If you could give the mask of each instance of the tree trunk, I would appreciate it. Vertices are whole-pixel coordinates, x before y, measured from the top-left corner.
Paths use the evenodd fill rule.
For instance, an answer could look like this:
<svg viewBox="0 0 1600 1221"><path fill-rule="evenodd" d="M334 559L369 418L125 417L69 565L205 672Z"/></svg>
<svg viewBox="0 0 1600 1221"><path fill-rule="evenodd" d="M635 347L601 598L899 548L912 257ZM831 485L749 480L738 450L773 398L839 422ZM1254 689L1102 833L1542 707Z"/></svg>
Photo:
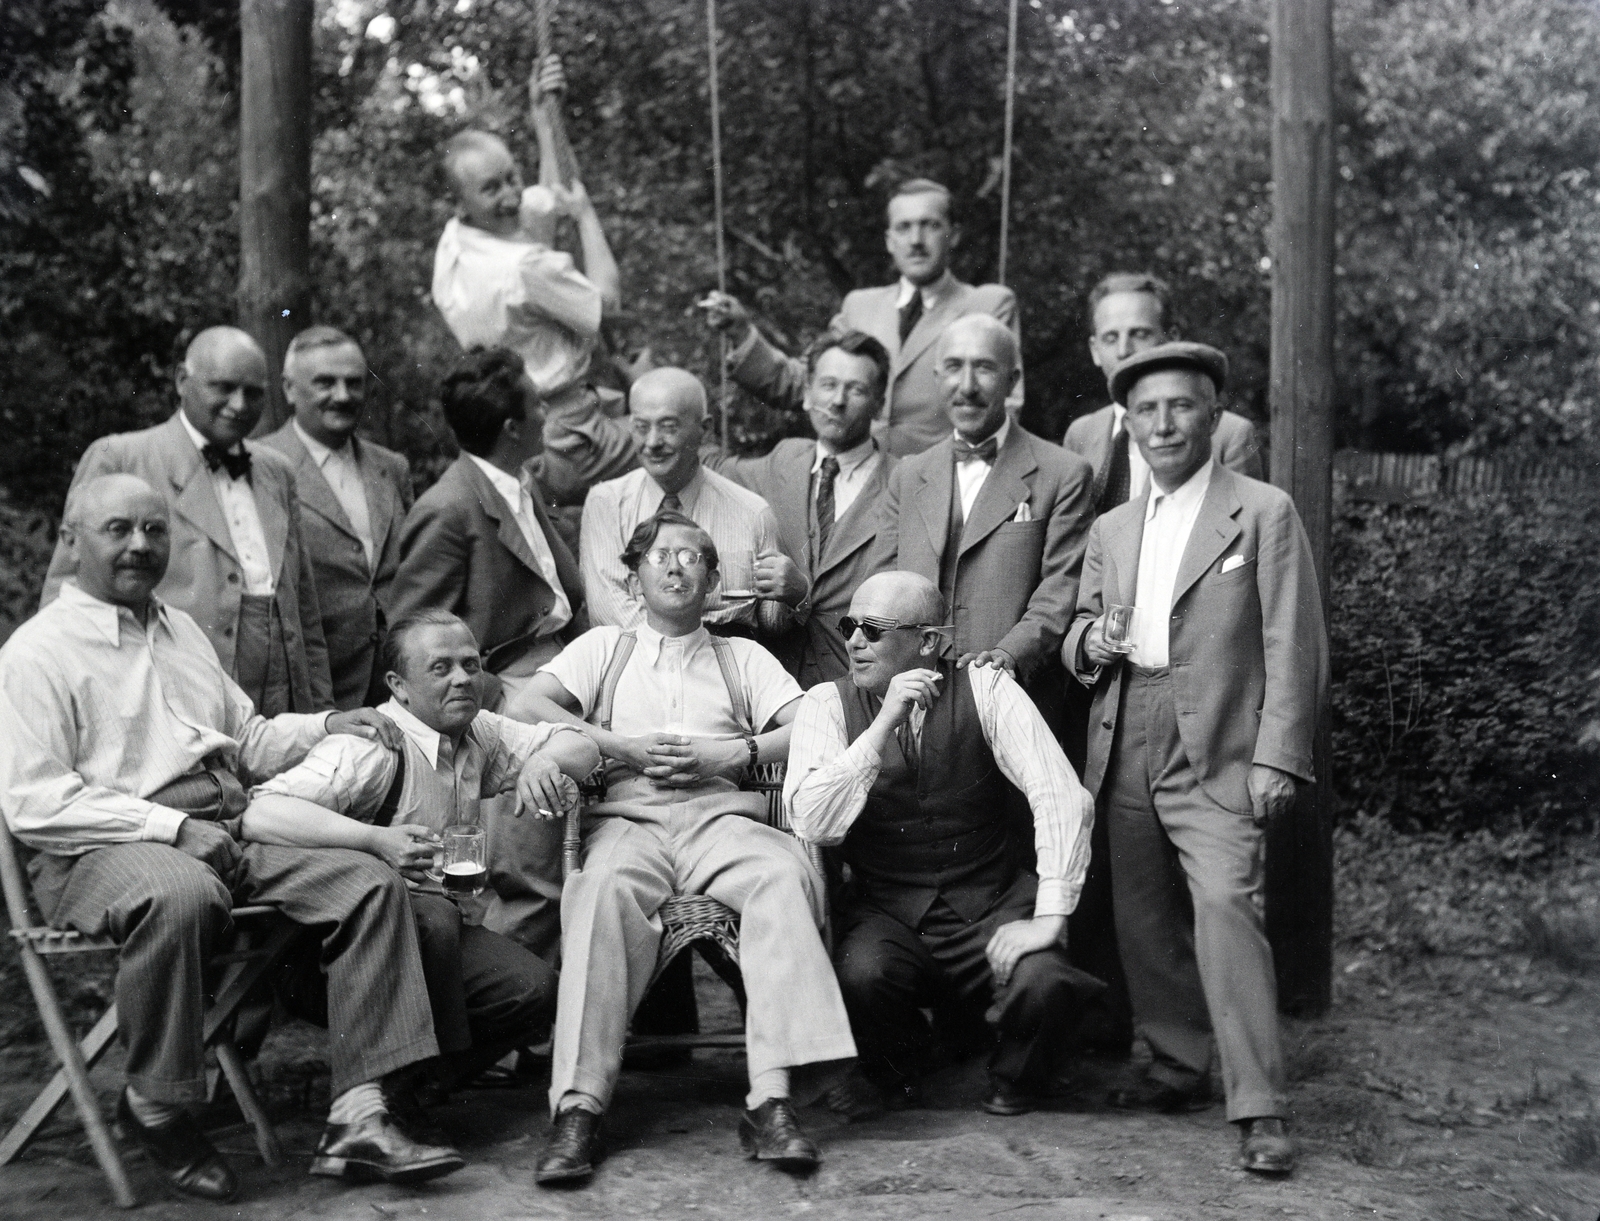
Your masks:
<svg viewBox="0 0 1600 1221"><path fill-rule="evenodd" d="M309 241L310 232L311 71L314 0L241 0L241 178L240 193L241 271L239 307L240 325L255 337L267 354L269 371L268 405L258 432L277 428L289 417L281 386L282 357L291 337L310 324Z"/></svg>
<svg viewBox="0 0 1600 1221"><path fill-rule="evenodd" d="M1274 193L1270 402L1272 429L1272 480L1292 495L1309 536L1324 606L1328 608L1330 540L1334 319L1334 161L1332 105L1333 54L1331 0L1274 0L1271 37L1272 148ZM1267 876L1268 929L1276 960L1281 1006L1291 1013L1323 1012L1331 998L1333 884L1329 709L1325 702L1319 710L1314 762L1318 783L1304 789L1291 818L1282 820L1269 838Z"/></svg>

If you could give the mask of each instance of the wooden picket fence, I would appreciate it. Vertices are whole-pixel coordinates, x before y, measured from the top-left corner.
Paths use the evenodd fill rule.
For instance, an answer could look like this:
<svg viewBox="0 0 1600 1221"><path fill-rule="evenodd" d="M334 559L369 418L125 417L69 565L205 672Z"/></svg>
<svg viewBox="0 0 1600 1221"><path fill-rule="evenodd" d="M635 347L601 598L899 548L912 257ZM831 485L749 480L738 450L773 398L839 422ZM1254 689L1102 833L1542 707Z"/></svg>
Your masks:
<svg viewBox="0 0 1600 1221"><path fill-rule="evenodd" d="M1600 467L1554 458L1488 457L1471 456L1446 459L1438 455L1375 453L1346 450L1335 454L1334 473L1336 486L1352 499L1404 503L1451 496L1558 487L1583 483L1600 483Z"/></svg>

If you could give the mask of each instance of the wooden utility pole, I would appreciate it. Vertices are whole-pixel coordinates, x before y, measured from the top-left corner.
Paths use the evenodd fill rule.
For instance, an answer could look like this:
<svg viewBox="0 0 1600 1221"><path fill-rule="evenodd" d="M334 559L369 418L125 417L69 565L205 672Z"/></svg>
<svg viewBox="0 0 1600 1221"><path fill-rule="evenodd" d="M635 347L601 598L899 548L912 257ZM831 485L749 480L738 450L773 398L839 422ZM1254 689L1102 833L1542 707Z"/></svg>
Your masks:
<svg viewBox="0 0 1600 1221"><path fill-rule="evenodd" d="M1328 608L1331 504L1332 408L1334 389L1334 230L1333 49L1331 0L1274 0L1271 33L1271 69L1273 193L1270 405L1273 483L1291 493L1309 536L1324 606ZM1281 1007L1293 1013L1321 1013L1331 1000L1333 886L1329 710L1325 702L1319 713L1314 762L1318 783L1303 791L1291 818L1282 820L1269 837L1267 875L1268 929L1277 965Z"/></svg>
<svg viewBox="0 0 1600 1221"><path fill-rule="evenodd" d="M283 354L291 337L310 324L310 250L311 67L314 0L241 0L241 182L240 187L241 275L239 289L239 324L259 341L269 360L268 405L258 432L276 429L289 415L280 387Z"/></svg>

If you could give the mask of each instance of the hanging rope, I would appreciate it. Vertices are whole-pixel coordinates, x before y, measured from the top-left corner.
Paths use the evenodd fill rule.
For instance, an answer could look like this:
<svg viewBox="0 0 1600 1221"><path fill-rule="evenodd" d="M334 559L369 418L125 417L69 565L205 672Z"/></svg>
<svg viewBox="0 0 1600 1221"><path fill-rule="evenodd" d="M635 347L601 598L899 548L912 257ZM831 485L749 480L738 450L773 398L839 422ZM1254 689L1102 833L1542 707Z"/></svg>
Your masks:
<svg viewBox="0 0 1600 1221"><path fill-rule="evenodd" d="M721 146L720 106L717 39L717 15L716 0L706 0L709 74L709 97L712 144L715 240L718 290L726 294L727 283L724 212L723 168ZM719 422L722 457L727 457L729 450L729 413L730 391L727 372L728 354L728 339L719 333L718 349L719 369Z"/></svg>
<svg viewBox="0 0 1600 1221"><path fill-rule="evenodd" d="M1017 41L1018 0L1010 0L1008 22L1008 38L1005 95L1000 233L997 281L1002 286L1006 283L1012 163Z"/></svg>
<svg viewBox="0 0 1600 1221"><path fill-rule="evenodd" d="M578 176L577 160L566 130L563 111L558 101L551 99L539 103L548 115L553 132L557 175L561 186L570 187ZM552 52L551 20L554 0L535 0L537 62L535 66L535 75L541 70L544 62Z"/></svg>

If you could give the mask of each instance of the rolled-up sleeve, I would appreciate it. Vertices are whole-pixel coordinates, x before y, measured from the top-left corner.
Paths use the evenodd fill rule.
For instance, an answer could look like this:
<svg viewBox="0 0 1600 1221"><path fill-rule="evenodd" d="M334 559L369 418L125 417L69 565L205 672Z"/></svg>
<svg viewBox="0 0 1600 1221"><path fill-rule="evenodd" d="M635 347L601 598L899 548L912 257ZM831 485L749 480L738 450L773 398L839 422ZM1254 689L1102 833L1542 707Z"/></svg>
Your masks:
<svg viewBox="0 0 1600 1221"><path fill-rule="evenodd" d="M338 734L324 738L296 765L274 776L253 790L252 796L275 795L295 797L360 821L371 821L380 807L394 777L397 763L395 754L381 743L352 735Z"/></svg>
<svg viewBox="0 0 1600 1221"><path fill-rule="evenodd" d="M471 730L484 749L481 796L490 797L512 790L516 787L522 768L532 756L542 750L557 734L568 733L587 739L575 726L560 722L523 723L492 713L480 713Z"/></svg>
<svg viewBox="0 0 1600 1221"><path fill-rule="evenodd" d="M862 739L848 745L842 706L836 686L824 683L806 692L794 719L783 799L794 834L802 841L825 847L840 844L861 813L881 767L881 757Z"/></svg>

